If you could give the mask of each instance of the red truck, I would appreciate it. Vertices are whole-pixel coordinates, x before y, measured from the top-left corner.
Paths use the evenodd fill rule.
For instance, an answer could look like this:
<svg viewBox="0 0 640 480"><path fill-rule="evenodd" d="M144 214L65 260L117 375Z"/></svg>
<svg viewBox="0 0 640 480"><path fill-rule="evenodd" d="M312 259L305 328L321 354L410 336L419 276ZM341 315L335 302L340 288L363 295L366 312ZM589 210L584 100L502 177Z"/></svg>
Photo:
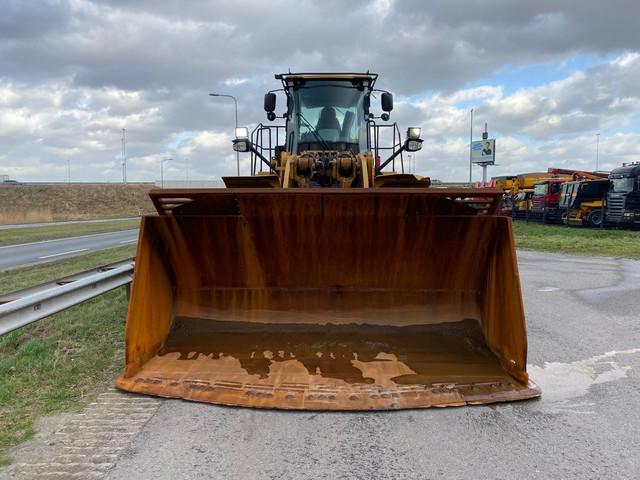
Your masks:
<svg viewBox="0 0 640 480"><path fill-rule="evenodd" d="M559 201L561 185L566 182L573 179L570 177L562 177L549 179L535 183L532 200L531 215L532 218L541 219L545 223L560 223L560 216Z"/></svg>

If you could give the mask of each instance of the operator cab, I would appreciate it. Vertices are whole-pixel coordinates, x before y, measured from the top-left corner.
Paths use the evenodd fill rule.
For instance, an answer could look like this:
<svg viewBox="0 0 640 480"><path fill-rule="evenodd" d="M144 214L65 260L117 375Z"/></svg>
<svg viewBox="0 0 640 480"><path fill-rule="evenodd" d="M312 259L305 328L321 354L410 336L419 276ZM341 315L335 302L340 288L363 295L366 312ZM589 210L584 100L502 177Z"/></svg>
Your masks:
<svg viewBox="0 0 640 480"><path fill-rule="evenodd" d="M307 151L349 151L355 154L371 150L368 129L370 97L377 76L362 75L345 78L341 76L331 76L326 75L277 75L283 84L283 89L287 95L286 130L286 151L292 154L297 154ZM391 93L383 92L389 98Z"/></svg>
<svg viewBox="0 0 640 480"><path fill-rule="evenodd" d="M405 174L402 152L415 152L421 149L420 127L409 127L404 142L396 124L377 124L376 119L387 122L393 109L393 97L388 91L373 89L378 75L368 73L287 73L274 76L282 82L282 88L268 92L264 98L264 108L270 121L280 118L285 119L285 125L266 126L260 123L250 135L247 128L241 128L232 144L235 151L251 153L251 176L278 176L277 184L285 188L298 187L333 187L406 186L429 186L429 178ZM248 179L224 179L227 185L267 183L267 179L253 180ZM286 111L276 114L277 100L276 92L283 92L286 97ZM382 113L377 117L370 110L372 96L380 98ZM388 132L389 145L381 145L381 133ZM396 173L396 157L399 161L400 173ZM382 171L388 164L392 171ZM269 180L269 185L274 185L276 180ZM269 170L263 173L265 165ZM389 156L383 160L382 154Z"/></svg>

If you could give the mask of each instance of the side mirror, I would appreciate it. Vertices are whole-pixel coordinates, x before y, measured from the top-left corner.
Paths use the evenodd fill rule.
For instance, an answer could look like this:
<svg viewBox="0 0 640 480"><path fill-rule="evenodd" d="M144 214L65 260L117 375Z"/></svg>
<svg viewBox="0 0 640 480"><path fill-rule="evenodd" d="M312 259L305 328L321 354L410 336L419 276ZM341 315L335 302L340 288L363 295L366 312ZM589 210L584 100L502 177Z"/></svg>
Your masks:
<svg viewBox="0 0 640 480"><path fill-rule="evenodd" d="M383 111L386 112L391 112L393 109L393 96L391 93L387 92L383 92L381 96L381 106Z"/></svg>
<svg viewBox="0 0 640 480"><path fill-rule="evenodd" d="M270 92L265 94L264 99L264 110L267 112L274 112L274 111L276 107L276 95L274 92Z"/></svg>

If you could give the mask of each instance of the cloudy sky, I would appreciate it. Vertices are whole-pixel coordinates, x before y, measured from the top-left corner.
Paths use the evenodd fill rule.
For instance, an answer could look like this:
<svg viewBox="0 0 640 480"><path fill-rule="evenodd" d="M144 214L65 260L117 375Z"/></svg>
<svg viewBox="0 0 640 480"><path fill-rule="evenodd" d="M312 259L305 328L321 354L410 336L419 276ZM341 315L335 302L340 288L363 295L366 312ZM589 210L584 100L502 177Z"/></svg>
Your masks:
<svg viewBox="0 0 640 480"><path fill-rule="evenodd" d="M510 0L373 0L294 0L246 1L188 0L1 0L0 31L0 172L22 181L66 181L68 163L74 181L121 181L121 128L127 131L128 180L149 181L160 177L160 158L174 158L166 167L167 178L178 179L190 179L209 179L235 173L235 154L230 150L234 117L232 101L207 97L209 92L229 93L238 97L240 124L250 126L267 121L261 107L264 91L279 87L272 74L287 71L370 71L380 73L379 86L395 93L395 108L391 118L402 126L422 125L425 148L416 155L417 172L446 181L463 180L468 176L469 109L474 108L474 129L478 134L486 121L491 135L497 138L497 163L489 174L497 175L557 167L595 168L596 133L600 133L600 168L608 169L640 158L640 3L636 0L542 0L522 2ZM243 172L247 173L248 156L241 156Z"/></svg>

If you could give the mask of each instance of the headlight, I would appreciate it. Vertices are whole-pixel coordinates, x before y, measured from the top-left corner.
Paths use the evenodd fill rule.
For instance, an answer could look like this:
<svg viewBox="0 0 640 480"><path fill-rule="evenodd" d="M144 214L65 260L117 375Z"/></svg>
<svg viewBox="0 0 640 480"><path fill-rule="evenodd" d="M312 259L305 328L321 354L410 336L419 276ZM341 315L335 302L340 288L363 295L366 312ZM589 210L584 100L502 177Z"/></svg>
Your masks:
<svg viewBox="0 0 640 480"><path fill-rule="evenodd" d="M410 152L414 152L419 151L422 147L423 140L419 139L407 139L406 143L405 144L405 149Z"/></svg>
<svg viewBox="0 0 640 480"><path fill-rule="evenodd" d="M239 152L248 152L250 149L250 141L246 138L238 138L233 140L233 150Z"/></svg>
<svg viewBox="0 0 640 480"><path fill-rule="evenodd" d="M240 139L244 139L248 138L248 128L246 127L236 127L235 130L235 134L236 138Z"/></svg>

